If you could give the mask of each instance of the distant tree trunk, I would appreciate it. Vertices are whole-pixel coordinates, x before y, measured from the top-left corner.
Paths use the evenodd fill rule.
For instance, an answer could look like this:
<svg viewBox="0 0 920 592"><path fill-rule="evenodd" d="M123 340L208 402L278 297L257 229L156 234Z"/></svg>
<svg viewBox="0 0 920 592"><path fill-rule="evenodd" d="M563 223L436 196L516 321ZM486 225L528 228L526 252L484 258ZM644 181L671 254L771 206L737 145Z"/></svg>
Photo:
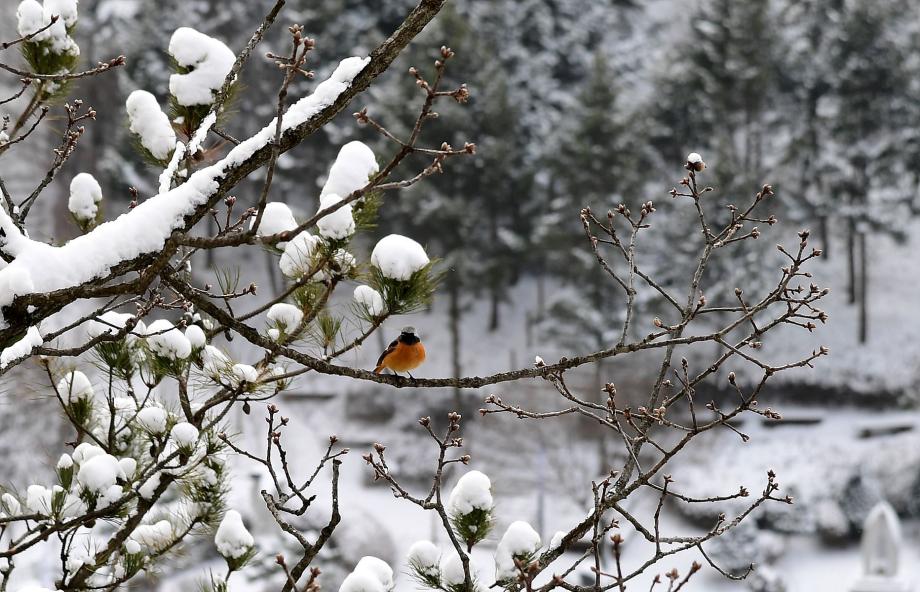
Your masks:
<svg viewBox="0 0 920 592"><path fill-rule="evenodd" d="M498 285L499 281L498 280L497 273L494 273L490 284L490 306L489 327L489 331L493 332L499 328L500 324L500 304L501 296L500 289Z"/></svg>
<svg viewBox="0 0 920 592"><path fill-rule="evenodd" d="M269 275L269 279L274 296L280 294L283 288L283 283L278 272L278 267L274 256L269 251L265 251L267 259L267 267Z"/></svg>
<svg viewBox="0 0 920 592"><path fill-rule="evenodd" d="M847 220L847 243L848 265L848 302L854 305L857 301L856 268L856 227L855 220L851 214Z"/></svg>
<svg viewBox="0 0 920 592"><path fill-rule="evenodd" d="M821 242L821 248L823 252L823 257L825 260L829 260L830 251L829 222L829 216L826 214L821 214L818 219L819 227L819 239Z"/></svg>
<svg viewBox="0 0 920 592"><path fill-rule="evenodd" d="M867 259L868 255L866 232L858 232L860 267L859 312L859 343L866 343L868 336L868 267Z"/></svg>
<svg viewBox="0 0 920 592"><path fill-rule="evenodd" d="M536 287L537 292L536 295L536 319L541 320L544 318L546 311L546 282L544 270L542 268L537 272L536 282L537 286Z"/></svg>
<svg viewBox="0 0 920 592"><path fill-rule="evenodd" d="M501 267L494 264L488 273L489 280L490 312L488 329L491 333L498 329L500 325L501 274ZM493 245L498 245L498 214L493 206L490 217L490 239Z"/></svg>
<svg viewBox="0 0 920 592"><path fill-rule="evenodd" d="M462 377L461 356L461 336L460 332L462 312L460 304L460 287L457 279L450 279L447 284L449 299L449 328L451 344L451 357L452 361L453 377L458 379ZM455 409L461 410L461 388L454 387L454 399Z"/></svg>

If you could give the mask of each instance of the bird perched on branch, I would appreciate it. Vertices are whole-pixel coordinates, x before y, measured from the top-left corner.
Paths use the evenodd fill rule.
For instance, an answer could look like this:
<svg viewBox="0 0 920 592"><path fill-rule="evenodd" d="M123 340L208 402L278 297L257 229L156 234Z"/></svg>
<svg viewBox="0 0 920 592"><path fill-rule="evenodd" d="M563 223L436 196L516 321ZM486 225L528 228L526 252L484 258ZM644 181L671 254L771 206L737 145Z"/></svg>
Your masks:
<svg viewBox="0 0 920 592"><path fill-rule="evenodd" d="M414 379L409 371L418 367L426 359L426 351L414 327L408 326L403 328L398 338L391 343L381 355L374 370L374 374L379 374L386 368L396 373L405 372Z"/></svg>

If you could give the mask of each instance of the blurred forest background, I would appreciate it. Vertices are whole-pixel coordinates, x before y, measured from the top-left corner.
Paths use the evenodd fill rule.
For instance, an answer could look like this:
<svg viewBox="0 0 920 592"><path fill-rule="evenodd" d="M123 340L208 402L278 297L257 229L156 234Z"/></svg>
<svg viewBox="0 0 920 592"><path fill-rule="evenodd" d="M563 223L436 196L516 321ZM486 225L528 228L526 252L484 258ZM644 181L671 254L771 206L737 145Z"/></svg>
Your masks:
<svg viewBox="0 0 920 592"><path fill-rule="evenodd" d="M831 288L829 325L811 342L784 340L782 331L763 347L777 355L829 345L831 358L816 371L795 371L770 394L791 419L730 458L716 439L675 477L706 488L714 461L724 468L718 486L759 474L761 464L785 464L785 478L802 502L787 514L767 517L725 545L725 555L783 566L779 577L790 590L820 590L809 569L781 563L779 548L801 536L808 561L838 561L849 573L858 571L853 542L872 503L887 498L908 521L920 515L920 442L913 410L920 380L916 239L920 199L920 4L914 0L453 0L389 72L354 103L399 134L414 121L419 94L407 72L410 65L428 68L441 44L457 51L448 78L467 84L473 96L467 106L445 107L425 134L429 141L476 142L477 157L449 161L446 172L386 200L375 236L399 231L420 240L448 271L437 304L421 318L393 322L419 326L432 354L424 375L464 375L525 366L534 359L607 348L621 327L622 297L609 285L584 237L578 211L587 206L601 215L621 202L633 208L651 198L661 212L640 250L648 274L681 285L698 242L687 229L693 213L668 197L689 152L700 152L709 166L702 180L716 189L711 199L740 201L770 182L776 194L770 211L786 224L737 249L709 269L703 288L710 302L733 302L735 287L753 292L782 265L774 247L807 226L827 256L816 268L816 283ZM78 82L72 92L100 113L60 176L59 199L40 202L45 234L62 241L78 234L66 208L66 183L80 171L92 172L103 186L108 219L128 208L134 186L142 197L155 194L158 172L136 156L128 132L123 101L134 89L147 89L164 101L169 73L168 38L180 26L192 26L239 49L265 11L265 3L249 0L157 0L82 0L77 39L85 66L125 53L128 65L108 75ZM524 452L486 459L499 471L519 472L525 485L552 471L560 477L557 489L533 486L521 506L550 514L554 497L581 508L584 482L617 451L576 421L567 435L526 432L508 419L472 434L473 447L484 452L514 432ZM318 42L310 63L320 80L343 56L365 54L399 23L411 0L290 0L278 23L301 23ZM389 391L352 392L329 403L336 386L299 385L313 415L359 443L385 429L397 439L419 414L459 405L469 414L477 409L481 394L394 402ZM347 114L280 160L272 192L309 216L330 163L344 141L361 138L383 156L394 149ZM245 138L273 117L280 75L267 60L255 60L243 71L243 87L224 131ZM249 261L196 261L196 273L238 264L266 291L281 289L276 267L259 258ZM616 376L618 386L643 381L643 368L610 365L583 379L589 390ZM23 161L5 173L11 184L28 182L31 162ZM259 177L236 192L245 205L257 201ZM647 332L660 304L649 299L637 333ZM4 426L29 425L31 417L5 413ZM281 34L267 38L260 51L280 51ZM49 158L50 137L33 151L37 159ZM302 83L292 92L299 97L311 87ZM355 362L370 365L374 350ZM710 516L684 516L702 525Z"/></svg>

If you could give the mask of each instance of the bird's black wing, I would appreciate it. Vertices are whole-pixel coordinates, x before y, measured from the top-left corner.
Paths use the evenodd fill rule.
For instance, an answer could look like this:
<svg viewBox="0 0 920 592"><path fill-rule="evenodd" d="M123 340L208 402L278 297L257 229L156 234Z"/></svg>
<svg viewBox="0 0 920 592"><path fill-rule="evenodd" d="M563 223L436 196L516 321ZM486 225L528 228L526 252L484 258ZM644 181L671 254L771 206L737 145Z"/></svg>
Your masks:
<svg viewBox="0 0 920 592"><path fill-rule="evenodd" d="M392 341L389 345L379 357L376 365L379 367L383 362L387 355L393 352L396 348L398 344L398 339Z"/></svg>

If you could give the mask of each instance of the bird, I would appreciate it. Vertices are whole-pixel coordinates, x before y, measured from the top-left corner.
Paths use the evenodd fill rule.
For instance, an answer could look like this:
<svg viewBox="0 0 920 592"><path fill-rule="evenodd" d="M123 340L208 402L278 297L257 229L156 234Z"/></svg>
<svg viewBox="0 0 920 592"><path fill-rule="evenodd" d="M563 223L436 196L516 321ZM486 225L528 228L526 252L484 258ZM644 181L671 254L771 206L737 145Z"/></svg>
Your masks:
<svg viewBox="0 0 920 592"><path fill-rule="evenodd" d="M414 379L409 371L418 367L426 359L426 351L414 326L402 327L399 337L390 343L378 359L374 373L379 374L386 368L396 373L405 372Z"/></svg>

